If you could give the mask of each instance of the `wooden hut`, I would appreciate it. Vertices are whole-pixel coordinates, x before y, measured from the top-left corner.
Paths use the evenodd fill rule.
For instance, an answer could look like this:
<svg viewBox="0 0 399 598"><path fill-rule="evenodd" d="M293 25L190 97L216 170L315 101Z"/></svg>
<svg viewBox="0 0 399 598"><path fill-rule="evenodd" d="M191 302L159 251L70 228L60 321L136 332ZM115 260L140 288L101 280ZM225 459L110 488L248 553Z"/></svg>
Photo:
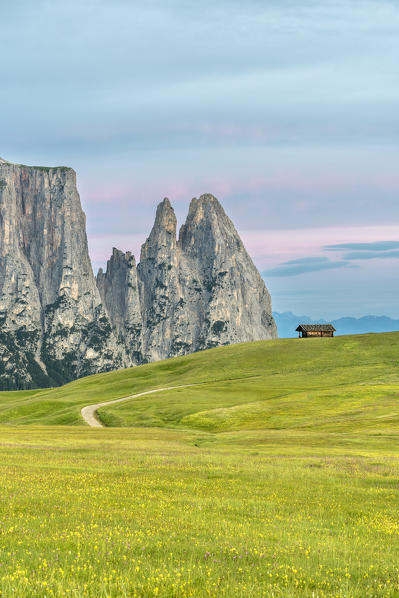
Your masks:
<svg viewBox="0 0 399 598"><path fill-rule="evenodd" d="M304 324L298 326L296 330L298 333L299 338L316 337L333 337L336 330L331 324Z"/></svg>

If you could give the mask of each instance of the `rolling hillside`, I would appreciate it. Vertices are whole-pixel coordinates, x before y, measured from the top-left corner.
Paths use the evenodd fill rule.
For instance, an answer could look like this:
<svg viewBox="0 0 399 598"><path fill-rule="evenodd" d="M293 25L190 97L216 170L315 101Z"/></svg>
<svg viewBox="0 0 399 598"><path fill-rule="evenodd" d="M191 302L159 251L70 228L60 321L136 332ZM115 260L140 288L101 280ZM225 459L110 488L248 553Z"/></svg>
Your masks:
<svg viewBox="0 0 399 598"><path fill-rule="evenodd" d="M399 595L398 457L399 421L399 332L328 339L279 340L230 346L126 370L93 376L52 390L0 393L0 474L2 481L0 516L1 596L117 598L210 598L302 597L307 598L393 598ZM99 415L108 428L87 428L79 413L82 407L152 389L184 384L195 385L153 394L102 408Z"/></svg>
<svg viewBox="0 0 399 598"><path fill-rule="evenodd" d="M396 429L399 424L399 332L374 335L348 336L331 339L311 339L267 341L228 346L139 367L84 378L59 388L40 391L6 392L0 394L0 423L15 425L85 425L80 415L81 406L119 398L154 388L191 384L195 386L150 395L101 409L99 415L105 425L113 427L137 426L188 429L209 433L251 430L309 430L346 432L368 430Z"/></svg>

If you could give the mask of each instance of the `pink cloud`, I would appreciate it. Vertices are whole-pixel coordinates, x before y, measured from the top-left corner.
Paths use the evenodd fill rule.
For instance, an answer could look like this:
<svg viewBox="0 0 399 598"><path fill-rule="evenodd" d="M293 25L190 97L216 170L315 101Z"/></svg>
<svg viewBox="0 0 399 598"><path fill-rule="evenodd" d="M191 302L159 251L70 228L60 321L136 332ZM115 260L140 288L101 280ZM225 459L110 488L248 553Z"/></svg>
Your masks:
<svg viewBox="0 0 399 598"><path fill-rule="evenodd" d="M141 181L132 179L121 183L114 183L104 186L100 186L92 181L85 181L82 185L82 194L86 203L101 203L110 204L116 202L121 203L133 201L138 204L153 204L155 208L157 204L161 200L166 196L175 202L186 201L193 197L193 185L177 182L175 180Z"/></svg>
<svg viewBox="0 0 399 598"><path fill-rule="evenodd" d="M282 262L303 257L323 255L323 246L344 243L362 243L391 240L399 240L399 226L389 225L376 226L348 227L329 227L302 229L263 230L240 231L241 236L248 251L260 269L270 268Z"/></svg>
<svg viewBox="0 0 399 598"><path fill-rule="evenodd" d="M84 188L84 193L85 201L89 202L100 203L100 202L109 203L113 201L126 201L132 194L132 186L129 182L119 183L114 183L107 185L103 185L99 186L91 181L87 181L82 184L82 188Z"/></svg>
<svg viewBox="0 0 399 598"><path fill-rule="evenodd" d="M198 166L198 172L184 169L170 173L155 169L153 176L149 176L147 171L128 172L120 173L110 182L102 182L102 177L87 177L79 182L84 200L89 203L134 202L138 204L155 204L167 195L172 202L180 203L206 192L212 193L223 201L231 197L249 197L265 200L275 192L282 191L300 195L309 194L310 198L300 198L292 203L294 210L305 211L311 207L311 203L319 193L326 193L330 196L334 193L358 193L374 191L378 192L399 192L399 174L380 172L338 171L334 169L315 172L306 168L278 168L267 174L252 175L241 168L232 169L221 163L218 167L218 172L204 176L204 167Z"/></svg>

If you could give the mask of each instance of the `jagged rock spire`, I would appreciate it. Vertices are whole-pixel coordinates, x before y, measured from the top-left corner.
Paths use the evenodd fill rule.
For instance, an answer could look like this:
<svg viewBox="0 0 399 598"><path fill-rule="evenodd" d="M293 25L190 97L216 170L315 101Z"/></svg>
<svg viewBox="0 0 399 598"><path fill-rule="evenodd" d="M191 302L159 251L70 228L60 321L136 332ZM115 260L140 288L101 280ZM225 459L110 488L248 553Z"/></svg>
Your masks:
<svg viewBox="0 0 399 598"><path fill-rule="evenodd" d="M109 318L102 307L95 281L88 252L84 215L76 187L75 173L71 169L49 168L43 169L2 162L0 177L3 189L0 195L0 288L2 323L2 333L0 341L0 362L6 367L0 367L0 388L26 388L66 382L78 377L123 366L129 363L122 345L118 343L111 329Z"/></svg>
<svg viewBox="0 0 399 598"><path fill-rule="evenodd" d="M159 204L151 233L142 247L140 263L136 266L134 256L114 248L105 272L100 270L95 281L88 251L84 215L76 185L76 174L72 169L31 167L10 163L0 158L0 321L1 325L0 354L0 389L22 388L63 383L80 376L188 353L224 344L276 337L269 295L263 281L246 251L234 226L215 197L206 194L192 200L186 222L181 228L178 242L176 238L176 216L167 197Z"/></svg>
<svg viewBox="0 0 399 598"><path fill-rule="evenodd" d="M129 252L124 253L113 247L112 257L108 260L105 274L100 268L97 277L97 284L103 303L106 308L117 336L121 339L133 364L142 363L142 320L138 284L136 264L134 256Z"/></svg>
<svg viewBox="0 0 399 598"><path fill-rule="evenodd" d="M194 281L187 283L187 289L196 285L200 290L196 296L191 296L191 301L197 312L201 314L202 327L197 339L202 348L237 342L277 337L277 330L273 319L270 296L261 277L246 250L237 231L218 200L212 194L205 194L191 201L187 219L180 232L179 243L183 255L190 265L187 269Z"/></svg>
<svg viewBox="0 0 399 598"><path fill-rule="evenodd" d="M241 250L243 246L240 238L231 220L229 219L219 201L212 194L205 194L191 200L188 215L185 223L181 228L179 236L179 242L183 251L197 256L199 250L204 251L209 255L211 253L216 257L218 255L222 256L227 248L231 245L230 251Z"/></svg>
<svg viewBox="0 0 399 598"><path fill-rule="evenodd" d="M143 361L150 361L183 354L224 344L277 337L276 327L272 315L270 297L262 279L245 249L233 224L216 198L209 193L191 201L187 220L180 230L179 240L176 244L176 217L169 201L165 198L157 209L154 226L141 251L141 260L138 266L138 294L142 319L141 352ZM118 285L114 282L110 287L110 292L118 295Z"/></svg>
<svg viewBox="0 0 399 598"><path fill-rule="evenodd" d="M141 249L140 263L150 257L158 256L161 253L167 256L176 249L176 229L177 223L175 214L168 198L165 198L157 207L155 221L153 227L149 236Z"/></svg>

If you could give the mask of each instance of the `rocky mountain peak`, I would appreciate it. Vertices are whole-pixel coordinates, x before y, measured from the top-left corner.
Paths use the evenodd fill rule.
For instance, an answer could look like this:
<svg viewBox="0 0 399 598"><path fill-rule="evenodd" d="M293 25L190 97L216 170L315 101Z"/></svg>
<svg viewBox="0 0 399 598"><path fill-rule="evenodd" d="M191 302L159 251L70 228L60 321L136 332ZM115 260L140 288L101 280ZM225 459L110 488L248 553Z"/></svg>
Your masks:
<svg viewBox="0 0 399 598"><path fill-rule="evenodd" d="M202 210L205 211L215 211L225 215L224 209L218 199L214 195L207 193L202 195L198 198L193 198L190 203L189 212L192 211Z"/></svg>
<svg viewBox="0 0 399 598"><path fill-rule="evenodd" d="M137 266L133 255L114 247L105 272L101 268L95 280L88 252L84 215L76 185L76 174L72 169L24 166L0 160L0 388L7 389L60 384L85 375L185 354L223 344L273 338L277 335L271 312L270 297L263 281L246 251L234 226L217 199L209 193L191 201L187 218L176 241L176 215L167 197L158 205L154 225L141 250L141 259Z"/></svg>
<svg viewBox="0 0 399 598"><path fill-rule="evenodd" d="M107 271L113 268L122 263L126 263L130 264L131 262L135 267L135 259L131 252L124 252L114 247L113 246L111 258L107 263Z"/></svg>
<svg viewBox="0 0 399 598"><path fill-rule="evenodd" d="M2 322L0 340L0 383L3 388L25 387L62 383L88 374L111 369L118 363L122 366L128 363L123 345L119 345L113 333L109 319L101 304L101 300L95 281L88 252L85 219L76 185L75 173L72 169L22 166L17 164L2 163L0 182L0 310Z"/></svg>
<svg viewBox="0 0 399 598"><path fill-rule="evenodd" d="M168 198L164 198L164 200L157 206L156 216L152 232L155 233L162 232L160 231L164 230L171 235L176 234L176 217L174 211Z"/></svg>
<svg viewBox="0 0 399 598"><path fill-rule="evenodd" d="M136 365L142 361L141 347L142 343L142 319L135 257L130 251L126 253L114 247L111 257L108 261L105 274L101 268L97 276L97 285L103 304L106 308L117 336L123 343L129 357L130 365Z"/></svg>
<svg viewBox="0 0 399 598"><path fill-rule="evenodd" d="M227 218L223 208L217 198L210 194L204 194L197 198L193 198L190 203L189 210L186 222L186 226L197 226L201 221L208 220L212 220Z"/></svg>
<svg viewBox="0 0 399 598"><path fill-rule="evenodd" d="M242 250L243 246L240 238L231 220L229 219L219 201L212 194L204 194L198 198L193 198L190 204L189 212L185 224L181 227L179 237L179 243L183 251L192 256L199 256L201 251L204 258L204 264L207 259L223 259L227 251L231 254L238 250Z"/></svg>
<svg viewBox="0 0 399 598"><path fill-rule="evenodd" d="M141 249L140 263L148 259L160 259L171 254L176 248L176 234L177 220L173 209L168 198L166 198L157 206L155 221L153 227L149 236Z"/></svg>

